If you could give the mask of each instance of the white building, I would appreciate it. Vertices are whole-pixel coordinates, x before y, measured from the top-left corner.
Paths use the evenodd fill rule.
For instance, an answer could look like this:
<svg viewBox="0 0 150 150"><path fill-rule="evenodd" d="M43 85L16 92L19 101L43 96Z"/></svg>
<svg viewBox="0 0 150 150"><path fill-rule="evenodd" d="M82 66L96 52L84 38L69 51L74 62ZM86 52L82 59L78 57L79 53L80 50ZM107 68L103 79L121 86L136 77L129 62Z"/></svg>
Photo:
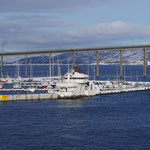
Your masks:
<svg viewBox="0 0 150 150"><path fill-rule="evenodd" d="M81 70L75 66L76 67L74 67L67 72L62 78L63 79L59 81L61 82L56 84L56 88L60 89L59 90L58 95L61 97L75 97L84 95L85 86L87 85L88 81L88 75L87 75Z"/></svg>
<svg viewBox="0 0 150 150"><path fill-rule="evenodd" d="M87 75L81 70L77 67L75 66L70 70L63 76L61 81L60 82L56 84L56 88L58 88L58 95L61 97L65 97L63 98L70 97L68 98L74 97L87 96L91 96L95 95L99 93L99 89L100 89L98 85L96 85L94 81L89 81L89 76Z"/></svg>

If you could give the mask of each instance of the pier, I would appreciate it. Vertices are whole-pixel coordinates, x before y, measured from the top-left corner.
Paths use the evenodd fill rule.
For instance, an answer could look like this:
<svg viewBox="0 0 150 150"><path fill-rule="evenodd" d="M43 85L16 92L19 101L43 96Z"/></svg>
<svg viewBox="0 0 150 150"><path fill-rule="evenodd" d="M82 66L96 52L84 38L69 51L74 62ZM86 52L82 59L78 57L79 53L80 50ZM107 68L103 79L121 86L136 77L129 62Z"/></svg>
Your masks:
<svg viewBox="0 0 150 150"><path fill-rule="evenodd" d="M1 102L12 101L22 101L39 100L47 100L64 99L70 99L82 97L89 97L99 95L116 94L141 91L150 90L150 83L148 82L131 82L123 81L125 82L119 81L121 82L115 81L106 81L108 82L102 81L91 81L89 82L93 82L96 90L98 91L94 92L89 92L89 94L84 94L76 96L75 95L73 96L62 97L59 93L58 91L49 89L44 89L49 91L48 93L40 94L23 94L5 95L0 95L0 100ZM2 90L5 91L11 91L11 89L7 90ZM21 89L17 89L16 91L21 91ZM117 86L117 87L114 86L118 85ZM102 87L103 85L103 89Z"/></svg>

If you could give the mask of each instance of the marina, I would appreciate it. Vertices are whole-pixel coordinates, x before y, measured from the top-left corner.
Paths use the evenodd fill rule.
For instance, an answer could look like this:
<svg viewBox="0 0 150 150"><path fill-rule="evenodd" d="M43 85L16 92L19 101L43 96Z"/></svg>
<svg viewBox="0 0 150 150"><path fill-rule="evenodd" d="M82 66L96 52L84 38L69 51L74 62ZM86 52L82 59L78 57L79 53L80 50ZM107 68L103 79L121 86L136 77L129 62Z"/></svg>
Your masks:
<svg viewBox="0 0 150 150"><path fill-rule="evenodd" d="M138 0L125 1L117 0L88 0L84 1L80 0L0 0L0 104L0 150L150 150L150 27L149 12L150 1L146 0L142 1Z"/></svg>
<svg viewBox="0 0 150 150"><path fill-rule="evenodd" d="M1 53L1 72L0 95L0 101L36 100L42 100L65 99L73 99L81 97L89 97L98 95L111 94L117 94L127 92L133 92L146 90L150 90L150 82L142 81L140 82L138 79L138 73L136 70L136 79L129 81L131 80L125 79L129 76L127 76L124 62L123 57L123 51L130 50L143 50L143 64L142 68L143 76L146 79L148 71L147 60L147 50L150 46L150 45L141 45L137 46L110 47L80 49L60 50L50 51L52 50L46 51L22 52L14 53ZM100 51L113 51L115 50L119 51L119 57L120 59L114 71L116 70L116 74L115 79L109 79L101 80L99 79L101 70L100 63ZM95 62L88 63L86 64L88 69L86 73L79 67L80 63L76 61L76 53L80 53L91 52L96 54ZM21 55L25 55L25 59L15 61L14 66L13 75L11 78L9 75L10 72L4 73L4 66L3 57L14 56L20 56ZM48 59L49 64L44 66L33 66L32 61L33 63L32 57L27 57L27 55L36 55L39 54L49 54L48 58L45 55L44 59ZM71 65L68 58L67 70L62 74L61 70L65 67L60 65L60 60L58 59L59 53L72 53ZM34 72L35 67L37 69L42 68L42 71L38 70L37 77ZM6 65L5 67L13 68L13 66ZM47 68L45 73L44 67L48 67ZM92 79L91 76L90 71L92 71Z"/></svg>
<svg viewBox="0 0 150 150"><path fill-rule="evenodd" d="M24 101L35 100L45 100L64 99L75 99L81 97L88 97L100 95L111 94L115 94L140 91L149 90L150 90L150 82L129 81L117 80L107 80L103 81L97 80L89 80L89 76L76 66L70 69L64 76L49 78L51 77L31 78L20 78L20 77L14 80L9 78L3 79L1 79L2 82L0 92L0 101L19 101L26 100ZM7 84L7 89L2 87L6 87Z"/></svg>

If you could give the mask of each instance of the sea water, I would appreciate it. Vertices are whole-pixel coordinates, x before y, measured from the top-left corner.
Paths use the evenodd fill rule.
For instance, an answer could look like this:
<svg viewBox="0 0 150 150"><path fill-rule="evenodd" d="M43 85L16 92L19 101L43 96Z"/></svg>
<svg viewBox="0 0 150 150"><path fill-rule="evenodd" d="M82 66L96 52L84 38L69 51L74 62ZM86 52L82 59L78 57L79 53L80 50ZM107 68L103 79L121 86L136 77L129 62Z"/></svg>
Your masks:
<svg viewBox="0 0 150 150"><path fill-rule="evenodd" d="M135 92L120 94L106 95L102 95L94 97L70 100L63 100L31 101L14 102L0 103L0 150L149 150L150 148L150 91L143 91L141 92ZM149 71L147 78L142 78L142 66L126 66L126 75L130 74L130 70L135 77L138 71L138 80L149 80ZM115 78L116 66L101 66L101 75L104 74L104 77L110 76ZM132 80L137 79L132 77Z"/></svg>

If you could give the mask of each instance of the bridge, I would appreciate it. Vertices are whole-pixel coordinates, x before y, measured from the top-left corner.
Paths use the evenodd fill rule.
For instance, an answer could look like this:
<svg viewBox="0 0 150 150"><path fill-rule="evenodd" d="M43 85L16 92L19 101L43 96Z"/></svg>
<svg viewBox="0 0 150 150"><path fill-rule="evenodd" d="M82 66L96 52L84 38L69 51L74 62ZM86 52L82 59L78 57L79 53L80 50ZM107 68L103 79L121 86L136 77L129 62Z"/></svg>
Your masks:
<svg viewBox="0 0 150 150"><path fill-rule="evenodd" d="M99 77L99 61L100 63L99 56L99 52L102 51L112 51L116 50L120 51L120 76L122 79L123 75L123 51L128 50L142 50L144 51L143 64L143 76L146 77L147 71L147 49L150 48L150 45L136 45L132 46L125 46L109 47L105 47L91 48L73 49L68 49L50 50L44 50L30 51L18 52L14 52L0 53L1 61L1 78L3 78L4 77L3 72L3 57L8 56L25 56L25 75L27 78L27 69L28 71L27 64L27 56L32 55L36 55L45 54L49 55L49 74L51 77L51 55L54 54L68 53L72 53L73 55L73 66L75 66L75 54L81 52L96 52L97 54L96 58L97 72L97 77Z"/></svg>

